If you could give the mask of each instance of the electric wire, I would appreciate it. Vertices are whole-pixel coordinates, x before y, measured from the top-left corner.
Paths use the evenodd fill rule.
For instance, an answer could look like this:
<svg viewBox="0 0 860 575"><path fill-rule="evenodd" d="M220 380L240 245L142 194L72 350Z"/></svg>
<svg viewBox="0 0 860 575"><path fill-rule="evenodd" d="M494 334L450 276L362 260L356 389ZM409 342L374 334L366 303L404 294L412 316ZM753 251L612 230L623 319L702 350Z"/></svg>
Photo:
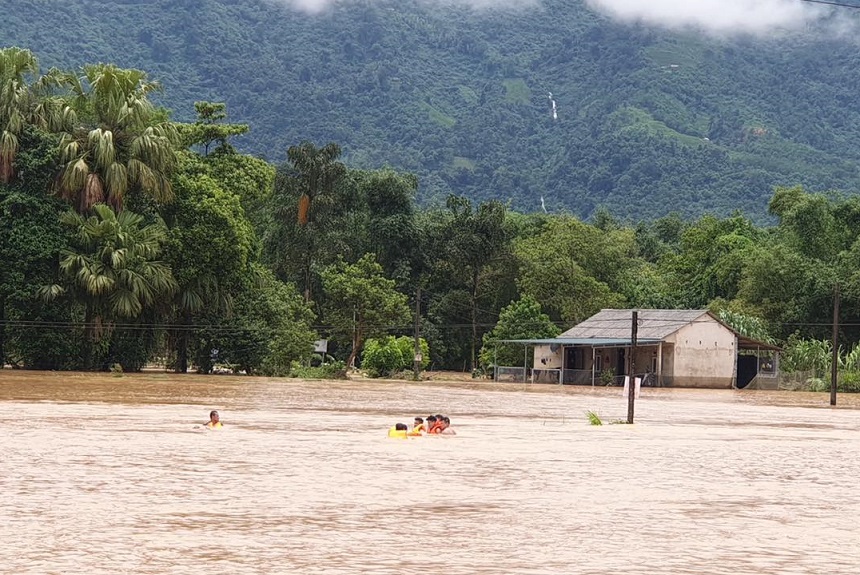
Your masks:
<svg viewBox="0 0 860 575"><path fill-rule="evenodd" d="M831 0L800 0L806 3L827 5L831 6L849 8L856 9L860 9L860 5L854 4L848 4Z"/></svg>

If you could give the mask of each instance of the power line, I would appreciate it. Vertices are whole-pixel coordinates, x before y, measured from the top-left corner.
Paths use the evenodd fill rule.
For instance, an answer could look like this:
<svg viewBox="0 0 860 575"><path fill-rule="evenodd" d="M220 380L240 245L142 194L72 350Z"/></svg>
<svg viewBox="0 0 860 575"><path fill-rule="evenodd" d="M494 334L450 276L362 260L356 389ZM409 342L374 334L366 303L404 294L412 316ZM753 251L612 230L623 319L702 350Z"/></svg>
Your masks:
<svg viewBox="0 0 860 575"><path fill-rule="evenodd" d="M860 9L860 5L843 3L830 0L800 0L803 2L809 3L826 5L856 9Z"/></svg>

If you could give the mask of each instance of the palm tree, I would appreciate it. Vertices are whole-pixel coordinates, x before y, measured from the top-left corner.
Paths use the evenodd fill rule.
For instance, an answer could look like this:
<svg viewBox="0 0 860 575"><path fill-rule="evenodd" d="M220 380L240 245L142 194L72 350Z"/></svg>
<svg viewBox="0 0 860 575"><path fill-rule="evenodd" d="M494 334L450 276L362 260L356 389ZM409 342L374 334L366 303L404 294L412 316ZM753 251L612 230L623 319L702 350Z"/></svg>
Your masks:
<svg viewBox="0 0 860 575"><path fill-rule="evenodd" d="M316 199L330 195L338 181L346 174L346 168L342 163L337 161L341 154L341 148L335 143L330 143L318 149L313 143L307 141L297 146L291 146L287 151L288 160L293 164L293 175L298 185L300 195L298 207L298 225L305 226L309 220L311 203Z"/></svg>
<svg viewBox="0 0 860 575"><path fill-rule="evenodd" d="M230 315L232 307L232 300L229 294L222 287L215 274L210 272L194 276L186 285L178 285L174 300L174 306L179 326L170 333L171 346L176 350L176 364L174 368L176 373L186 373L188 369L188 350L190 331L194 315L206 309L213 309Z"/></svg>
<svg viewBox="0 0 860 575"><path fill-rule="evenodd" d="M305 301L310 301L312 268L319 249L321 232L330 224L329 217L339 201L334 192L337 184L346 174L346 168L338 159L342 151L336 143L330 143L319 149L309 141L297 146L292 146L286 151L291 168L280 171L275 188L276 216L280 221L279 228L292 238L292 243L300 252L300 281L303 285ZM297 221L295 225L289 222L293 218Z"/></svg>
<svg viewBox="0 0 860 575"><path fill-rule="evenodd" d="M29 86L26 81L26 76L37 73L38 67L35 56L27 50L12 47L0 50L0 131L0 182L8 184L14 174L14 162L18 149L18 138L27 120L27 106L29 102Z"/></svg>
<svg viewBox="0 0 860 575"><path fill-rule="evenodd" d="M86 306L85 321L88 345L85 362L90 368L89 345L109 335L116 320L139 318L146 309L155 307L158 303L168 299L177 291L177 284L168 265L158 259L165 236L164 226L157 224L143 225L143 217L130 211L116 213L106 204L94 204L89 218L71 211L63 215L63 222L75 230L75 249L68 249L61 254L60 269L65 284L43 288L43 295L49 300L68 293Z"/></svg>
<svg viewBox="0 0 860 575"><path fill-rule="evenodd" d="M74 121L74 115L70 107L62 98L54 96L52 91L63 86L64 76L60 71L53 69L43 76L37 77L39 68L37 58L28 50L12 47L0 49L0 183L7 184L11 181L15 173L14 167L19 145L19 138L28 123L47 130L56 131Z"/></svg>
<svg viewBox="0 0 860 575"><path fill-rule="evenodd" d="M144 72L132 69L122 69L113 65L100 64L84 66L82 77L71 79L72 102L82 121L73 129L63 130L60 147L62 167L54 185L62 197L73 203L80 213L85 213L95 204L106 202L119 212L127 194L132 191L149 195L159 202L169 201L172 196L169 174L175 163L175 144L178 140L176 129L152 104L148 95L160 88L157 83L148 81Z"/></svg>

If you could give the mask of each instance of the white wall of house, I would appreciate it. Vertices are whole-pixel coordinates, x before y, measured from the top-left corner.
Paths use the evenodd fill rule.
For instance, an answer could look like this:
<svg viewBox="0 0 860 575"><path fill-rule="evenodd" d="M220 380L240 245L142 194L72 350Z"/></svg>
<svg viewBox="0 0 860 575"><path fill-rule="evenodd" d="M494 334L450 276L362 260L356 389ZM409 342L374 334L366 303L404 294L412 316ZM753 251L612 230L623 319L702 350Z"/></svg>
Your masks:
<svg viewBox="0 0 860 575"><path fill-rule="evenodd" d="M672 386L685 387L732 388L736 375L737 340L734 332L704 315L701 320L688 324L664 341L674 344L671 365L671 372L664 368L664 374L673 376Z"/></svg>
<svg viewBox="0 0 860 575"><path fill-rule="evenodd" d="M555 352L553 352L550 345L534 346L534 369L562 369L562 346L558 345Z"/></svg>

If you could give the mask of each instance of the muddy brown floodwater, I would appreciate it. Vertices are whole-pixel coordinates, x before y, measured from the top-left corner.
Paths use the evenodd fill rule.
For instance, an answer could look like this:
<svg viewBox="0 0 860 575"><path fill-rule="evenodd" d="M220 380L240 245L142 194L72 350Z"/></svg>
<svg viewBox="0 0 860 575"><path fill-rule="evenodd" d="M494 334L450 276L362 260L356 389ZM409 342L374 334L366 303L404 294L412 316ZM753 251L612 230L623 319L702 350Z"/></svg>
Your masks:
<svg viewBox="0 0 860 575"><path fill-rule="evenodd" d="M827 394L674 390L646 390L637 404L637 425L588 426L584 411L593 409L607 421L625 417L626 403L616 390L546 386L376 382L300 382L244 378L153 375L127 376L6 372L0 373L0 572L12 574L397 574L804 574L860 574L860 404L857 397L840 396L840 409L830 409ZM435 412L451 415L458 436L398 440L385 437L390 424ZM201 430L210 409L218 409L226 426L222 431Z"/></svg>

